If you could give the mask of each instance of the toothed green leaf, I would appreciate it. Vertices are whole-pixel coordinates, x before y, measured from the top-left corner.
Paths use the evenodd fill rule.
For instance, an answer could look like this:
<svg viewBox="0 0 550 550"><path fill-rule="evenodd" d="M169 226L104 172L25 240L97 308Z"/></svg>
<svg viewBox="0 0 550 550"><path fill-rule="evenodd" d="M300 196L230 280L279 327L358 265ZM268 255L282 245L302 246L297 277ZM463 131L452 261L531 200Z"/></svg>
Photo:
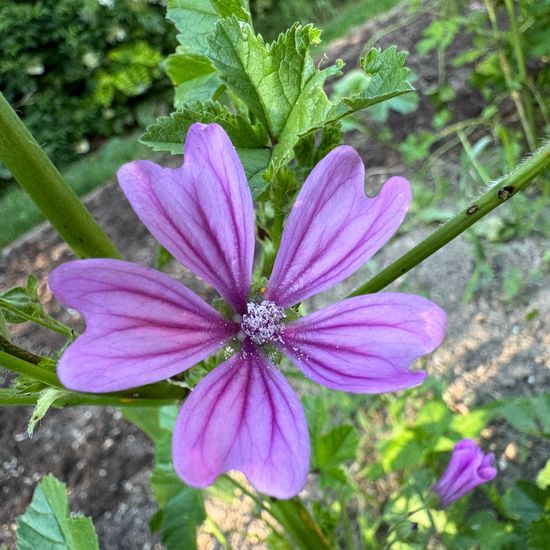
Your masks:
<svg viewBox="0 0 550 550"><path fill-rule="evenodd" d="M91 519L80 515L70 515L68 505L68 500L65 485L50 474L44 477L37 487L30 505L26 512L17 518L17 550L35 550L39 549L58 550L99 550L97 536Z"/></svg>

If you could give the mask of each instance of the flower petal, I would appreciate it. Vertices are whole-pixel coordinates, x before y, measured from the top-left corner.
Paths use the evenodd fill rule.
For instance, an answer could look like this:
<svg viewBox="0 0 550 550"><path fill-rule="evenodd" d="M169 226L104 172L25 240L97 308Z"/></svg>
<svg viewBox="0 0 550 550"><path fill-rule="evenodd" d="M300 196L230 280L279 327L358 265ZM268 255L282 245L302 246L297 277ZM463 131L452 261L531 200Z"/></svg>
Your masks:
<svg viewBox="0 0 550 550"><path fill-rule="evenodd" d="M411 372L407 369L415 359L434 350L443 339L446 321L445 313L433 303L419 296L396 293L381 293L347 299L288 324L285 329L281 349L307 376L316 382L330 388L358 393L378 393L402 389L420 384L427 375L422 371Z"/></svg>
<svg viewBox="0 0 550 550"><path fill-rule="evenodd" d="M174 431L173 458L176 471L187 484L197 487L209 486L220 474L229 470L241 470L258 491L280 498L289 498L296 494L304 487L308 471L310 450L308 431L303 409L295 393L279 371L266 357L249 343L245 342L245 347L241 352L219 366L202 380L184 403Z"/></svg>
<svg viewBox="0 0 550 550"><path fill-rule="evenodd" d="M121 187L139 217L156 239L185 266L218 290L222 297L241 313L246 311L246 299L250 286L254 247L254 214L251 194L242 165L232 144L224 130L218 125L193 124L189 129L185 144L185 163L178 169L165 168L149 161L137 161L126 164L119 170L118 176Z"/></svg>
<svg viewBox="0 0 550 550"><path fill-rule="evenodd" d="M404 178L396 177L389 179L375 198L367 198L364 193L364 167L360 157L351 147L341 146L330 152L311 172L297 198L286 223L279 251L264 296L283 307L288 307L306 298L329 288L351 275L388 241L403 221L411 199L410 185Z"/></svg>
<svg viewBox="0 0 550 550"><path fill-rule="evenodd" d="M165 274L139 265L117 260L92 259L70 262L62 265L52 272L49 279L49 285L53 293L62 303L81 312L85 318L87 325L85 332L65 351L58 365L58 375L65 386L74 390L92 392L108 392L135 387L168 378L192 366L223 346L239 330L236 325L225 320L220 314L187 288Z"/></svg>

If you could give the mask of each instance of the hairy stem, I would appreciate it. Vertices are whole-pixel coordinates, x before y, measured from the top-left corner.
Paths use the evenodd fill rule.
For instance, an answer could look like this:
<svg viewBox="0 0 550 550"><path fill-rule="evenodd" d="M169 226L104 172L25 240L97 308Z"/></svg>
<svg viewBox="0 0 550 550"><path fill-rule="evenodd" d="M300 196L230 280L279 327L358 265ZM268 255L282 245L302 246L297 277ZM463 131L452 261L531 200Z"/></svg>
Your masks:
<svg viewBox="0 0 550 550"><path fill-rule="evenodd" d="M76 392L70 392L70 399L67 404L73 405L84 404L130 406L151 406L164 405L179 401L186 397L188 390L179 386L165 382L156 383L129 390L105 394L91 394ZM0 350L0 366L16 373L56 388L65 389L55 373L47 369Z"/></svg>
<svg viewBox="0 0 550 550"><path fill-rule="evenodd" d="M439 229L370 280L351 293L348 297L377 292L381 290L430 256L501 204L517 193L523 190L539 175L550 166L550 142L547 143L510 173L496 183L474 203L443 225Z"/></svg>
<svg viewBox="0 0 550 550"><path fill-rule="evenodd" d="M7 101L0 92L0 159L64 239L79 257L103 257L120 258L120 254L113 243L97 223L73 191L63 179L61 175Z"/></svg>

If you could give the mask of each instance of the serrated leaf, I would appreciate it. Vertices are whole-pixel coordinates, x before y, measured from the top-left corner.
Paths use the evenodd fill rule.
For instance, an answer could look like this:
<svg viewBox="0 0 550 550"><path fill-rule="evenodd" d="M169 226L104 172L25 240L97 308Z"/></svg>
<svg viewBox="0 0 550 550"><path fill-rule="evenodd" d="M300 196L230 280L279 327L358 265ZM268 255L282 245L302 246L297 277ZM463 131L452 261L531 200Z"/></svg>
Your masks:
<svg viewBox="0 0 550 550"><path fill-rule="evenodd" d="M173 22L180 33L177 37L180 43L198 52L203 52L206 48L208 34L213 30L217 20L221 17L228 17L234 14L240 21L249 21L250 17L244 0L168 0L167 7L167 18Z"/></svg>
<svg viewBox="0 0 550 550"><path fill-rule="evenodd" d="M51 406L60 398L69 393L64 390L53 388L47 388L40 392L40 394L27 427L27 432L30 438L32 437L36 424L43 418Z"/></svg>
<svg viewBox="0 0 550 550"><path fill-rule="evenodd" d="M186 103L198 100L210 101L222 84L215 68L207 57L196 53L180 46L176 51L176 53L169 56L166 61L165 67L168 75L175 86L174 106L178 109L184 107Z"/></svg>
<svg viewBox="0 0 550 550"><path fill-rule="evenodd" d="M25 286L21 286L13 287L0 294L0 310L2 310L3 318L6 322L14 324L21 323L28 321L28 316L35 317L40 317L42 310L40 302L37 295L37 280L33 275L29 275Z"/></svg>
<svg viewBox="0 0 550 550"><path fill-rule="evenodd" d="M414 88L409 81L410 70L404 67L407 54L398 50L394 45L384 50L377 48L371 48L367 54L362 58L360 63L366 77L365 84L361 91L343 98L334 108L329 117L331 119L337 119L400 95L414 91Z"/></svg>
<svg viewBox="0 0 550 550"><path fill-rule="evenodd" d="M142 144L152 147L154 151L169 151L173 154L181 154L183 150L183 144L189 128L193 123L198 122L207 124L216 123L223 127L228 134L233 144L237 148L255 149L263 146L254 129L243 116L231 113L225 106L212 102L196 101L188 104L183 108L166 117L162 117L148 127L139 140Z"/></svg>
<svg viewBox="0 0 550 550"><path fill-rule="evenodd" d="M266 183L263 178L263 174L269 163L271 156L271 150L263 146L262 138L257 136L257 132L243 116L233 114L225 107L219 104L211 102L193 102L168 117L161 117L153 124L149 126L141 137L140 142L151 147L156 151L169 151L173 154L181 154L183 150L183 144L189 128L194 122L211 123L218 123L225 129L236 148L244 168L253 196L256 197L265 189Z"/></svg>
<svg viewBox="0 0 550 550"><path fill-rule="evenodd" d="M208 55L220 73L221 79L248 107L269 132L275 145L271 161L273 168L278 169L292 158L292 151L299 139L300 135L322 126L333 106L323 90L323 84L328 76L340 73L340 66L333 66L321 71L317 69L309 53L311 45L319 43L320 31L311 25L303 26L296 24L273 43L267 45L261 36L254 33L250 26L241 22L234 17L218 21L214 33L210 38Z"/></svg>
<svg viewBox="0 0 550 550"><path fill-rule="evenodd" d="M17 518L17 550L35 550L39 549L58 550L94 550L99 549L97 536L91 519L81 515L73 516L69 514L68 501L65 485L50 474L43 478L37 487L30 505L26 512Z"/></svg>
<svg viewBox="0 0 550 550"><path fill-rule="evenodd" d="M341 464L354 459L358 448L359 440L356 430L352 425L344 425L335 427L326 434L317 439L313 454L314 458L314 465L323 470L331 471Z"/></svg>

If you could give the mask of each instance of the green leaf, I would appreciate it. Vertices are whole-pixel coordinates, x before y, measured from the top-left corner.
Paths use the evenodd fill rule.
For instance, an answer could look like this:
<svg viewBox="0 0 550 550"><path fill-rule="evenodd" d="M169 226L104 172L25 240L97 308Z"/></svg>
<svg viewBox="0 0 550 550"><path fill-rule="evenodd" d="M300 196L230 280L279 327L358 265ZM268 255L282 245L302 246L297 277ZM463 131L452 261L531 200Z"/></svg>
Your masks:
<svg viewBox="0 0 550 550"><path fill-rule="evenodd" d="M29 275L27 281L26 286L13 287L0 294L0 310L2 310L3 320L8 323L16 324L25 322L29 320L28 316L39 318L42 314L42 308L37 293L37 280L33 275Z"/></svg>
<svg viewBox="0 0 550 550"><path fill-rule="evenodd" d="M218 123L225 129L236 148L243 165L254 199L265 189L266 184L263 175L270 161L271 155L271 150L263 146L264 139L256 127L253 127L245 117L231 113L227 108L217 103L197 101L188 104L168 117L161 117L153 124L149 126L141 137L140 142L151 147L156 151L169 151L173 154L181 154L183 150L183 144L189 127L195 122L210 123Z"/></svg>
<svg viewBox="0 0 550 550"><path fill-rule="evenodd" d="M176 405L154 409L148 408L131 408L123 409L123 413L127 419L133 422L151 438L155 447L155 462L151 478L151 487L159 508L157 512L151 519L151 524L155 531L160 530L161 539L167 550L179 550L183 548L190 550L196 550L196 529L206 519L202 491L186 486L177 475L173 467L171 453L173 427L175 423L178 412Z"/></svg>
<svg viewBox="0 0 550 550"><path fill-rule="evenodd" d="M535 435L550 434L550 393L546 393L532 398L527 398L507 399L496 403L494 409L496 414L503 417L515 428L521 432Z"/></svg>
<svg viewBox="0 0 550 550"><path fill-rule="evenodd" d="M536 481L537 486L541 489L547 489L550 485L550 460L548 460L544 468L540 470L537 476Z"/></svg>
<svg viewBox="0 0 550 550"><path fill-rule="evenodd" d="M271 151L268 149L247 149L239 148L237 151L244 168L247 179L254 199L256 199L266 188L268 184L263 175L270 162L271 156Z"/></svg>
<svg viewBox="0 0 550 550"><path fill-rule="evenodd" d="M35 550L39 549L58 550L92 550L99 549L97 537L91 519L81 515L73 516L69 514L68 501L65 485L50 474L43 478L37 487L30 505L26 512L17 518L17 550Z"/></svg>
<svg viewBox="0 0 550 550"><path fill-rule="evenodd" d="M276 170L292 159L293 149L301 135L322 126L333 106L323 90L323 84L328 76L340 73L340 65L319 71L309 53L311 46L320 42L320 31L311 25L303 26L296 24L273 43L267 45L260 35L255 35L250 26L242 23L234 17L218 21L214 33L209 40L209 56L220 73L221 78L239 99L243 101L268 131L275 145L271 161L272 168Z"/></svg>
<svg viewBox="0 0 550 550"><path fill-rule="evenodd" d="M361 91L347 97L343 97L330 114L329 119L337 119L357 111L365 109L380 102L414 91L414 88L409 81L410 71L404 65L408 54L397 50L394 45L384 50L377 48L371 48L367 54L362 58L360 63L366 77L365 84Z"/></svg>
<svg viewBox="0 0 550 550"><path fill-rule="evenodd" d="M201 493L195 489L188 487L183 487L174 498L171 499L164 507L160 528L161 536L161 540L167 550L176 550L187 549L191 550L196 548L196 531L195 526L200 525L206 518L203 499Z"/></svg>
<svg viewBox="0 0 550 550"><path fill-rule="evenodd" d="M530 522L539 518L550 504L550 491L541 490L536 486L524 480L520 480L512 487L507 490L501 501L502 507L507 516L513 519Z"/></svg>
<svg viewBox="0 0 550 550"><path fill-rule="evenodd" d="M195 53L180 46L176 51L176 53L171 55L167 58L165 67L166 71L172 82L176 86L175 91L174 106L178 109L184 107L186 103L197 100L211 100L222 84L215 68L207 57Z"/></svg>
<svg viewBox="0 0 550 550"><path fill-rule="evenodd" d="M313 456L314 466L324 469L329 470L343 463L354 459L358 448L359 440L356 430L352 425L342 425L334 428L319 438L313 451Z"/></svg>
<svg viewBox="0 0 550 550"><path fill-rule="evenodd" d="M193 123L198 122L207 124L216 123L222 126L228 134L233 144L237 148L253 149L262 147L263 145L254 128L244 116L233 114L226 107L214 102L196 101L188 104L168 117L160 117L156 122L149 126L141 137L140 142L156 151L169 151L173 154L181 154L183 150L183 145L188 129Z"/></svg>
<svg viewBox="0 0 550 550"><path fill-rule="evenodd" d="M40 392L40 394L27 427L27 432L30 438L32 437L36 424L43 418L51 406L60 398L69 393L64 390L53 388L47 388Z"/></svg>
<svg viewBox="0 0 550 550"><path fill-rule="evenodd" d="M413 430L407 428L403 428L395 433L391 440L384 442L381 446L381 454L382 452L381 462L386 472L396 471L408 467L415 466L421 463L426 448L419 443Z"/></svg>
<svg viewBox="0 0 550 550"><path fill-rule="evenodd" d="M250 21L250 16L246 8L245 0L168 0L167 7L167 18L173 22L180 33L177 37L180 43L200 53L204 52L207 46L207 36L213 30L218 18L233 15L240 20L246 22Z"/></svg>
<svg viewBox="0 0 550 550"><path fill-rule="evenodd" d="M528 531L528 537L527 541L529 550L548 550L548 543L550 539L550 514L546 514L530 524Z"/></svg>

